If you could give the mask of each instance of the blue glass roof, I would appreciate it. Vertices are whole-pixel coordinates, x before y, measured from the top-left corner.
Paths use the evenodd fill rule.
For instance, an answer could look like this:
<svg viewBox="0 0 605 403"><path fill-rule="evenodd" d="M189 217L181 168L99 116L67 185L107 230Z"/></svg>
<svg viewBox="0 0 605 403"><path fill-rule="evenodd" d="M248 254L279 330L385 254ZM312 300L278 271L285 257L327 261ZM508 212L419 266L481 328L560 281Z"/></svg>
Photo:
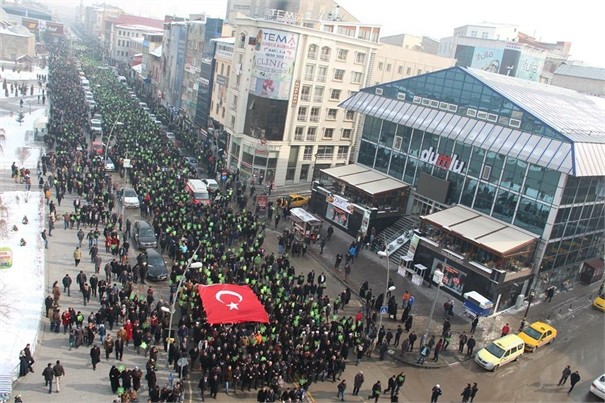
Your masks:
<svg viewBox="0 0 605 403"><path fill-rule="evenodd" d="M462 67L453 67L444 70L366 88L340 104L343 108L451 138L504 154L575 176L605 176L605 100L581 94L571 90Z"/></svg>

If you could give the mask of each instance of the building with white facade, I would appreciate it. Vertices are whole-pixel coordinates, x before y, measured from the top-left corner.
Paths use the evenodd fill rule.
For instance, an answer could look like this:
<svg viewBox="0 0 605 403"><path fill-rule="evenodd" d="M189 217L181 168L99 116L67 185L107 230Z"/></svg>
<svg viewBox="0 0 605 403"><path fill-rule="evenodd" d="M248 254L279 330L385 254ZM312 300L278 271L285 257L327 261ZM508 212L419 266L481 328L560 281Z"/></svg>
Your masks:
<svg viewBox="0 0 605 403"><path fill-rule="evenodd" d="M162 30L164 22L160 20L130 15L121 15L117 17L109 17L104 20L102 39L108 57L119 63L129 64L131 55L130 48L130 39L142 38L146 33L157 34L163 34Z"/></svg>
<svg viewBox="0 0 605 403"><path fill-rule="evenodd" d="M286 1L282 0L228 0L227 5L226 20L230 23L234 22L236 18L246 17L263 19L266 18L284 22L288 21L300 23L302 19L313 20L330 20L352 21L359 22L356 18L333 0L290 0Z"/></svg>
<svg viewBox="0 0 605 403"><path fill-rule="evenodd" d="M124 13L120 8L103 5L100 6L96 5L91 6L87 6L84 11L84 23L91 34L97 37L101 37L104 32L104 25L107 18L117 18Z"/></svg>
<svg viewBox="0 0 605 403"><path fill-rule="evenodd" d="M576 90L576 91L594 96L605 97L605 68L603 68L563 63L554 72L551 84L555 86Z"/></svg>
<svg viewBox="0 0 605 403"><path fill-rule="evenodd" d="M279 184L310 181L315 170L348 163L354 142L357 117L355 113L338 109L338 103L368 84L368 76L379 42L380 27L376 25L337 21L304 21L302 26L271 21L242 18L235 21L237 28L230 65L225 58L229 52L220 53L225 46L219 41L214 79L215 93L211 107L211 117L224 127L230 139L228 165L231 169L239 168L243 177L254 177Z"/></svg>

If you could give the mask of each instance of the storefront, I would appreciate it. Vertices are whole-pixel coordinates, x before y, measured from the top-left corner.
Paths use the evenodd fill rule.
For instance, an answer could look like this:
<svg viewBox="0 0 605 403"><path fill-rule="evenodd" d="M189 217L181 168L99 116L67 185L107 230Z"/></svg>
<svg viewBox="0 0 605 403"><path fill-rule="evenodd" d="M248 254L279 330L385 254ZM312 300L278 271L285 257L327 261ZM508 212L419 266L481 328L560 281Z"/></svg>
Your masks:
<svg viewBox="0 0 605 403"><path fill-rule="evenodd" d="M356 236L360 233L365 234L374 227L377 233L404 215L407 196L408 186L385 175L360 165L353 164L334 168L321 169L319 180L313 182L310 210L321 216L351 235Z"/></svg>
<svg viewBox="0 0 605 403"><path fill-rule="evenodd" d="M568 280L578 280L583 261L604 255L605 220L605 105L601 99L565 89L468 68L455 67L363 89L339 105L344 109L361 113L363 118L357 163L411 185L407 212L418 216L429 215L456 205L465 206L474 211L536 236L539 244L530 266L540 280L538 290ZM458 282L470 281L461 277ZM432 259L427 267L433 268Z"/></svg>
<svg viewBox="0 0 605 403"><path fill-rule="evenodd" d="M252 139L248 140L232 136L229 163L229 168L233 170L240 168L240 178L247 179L254 177L255 179L262 178L264 183L275 181L275 175L281 146L269 145L264 141L257 139Z"/></svg>

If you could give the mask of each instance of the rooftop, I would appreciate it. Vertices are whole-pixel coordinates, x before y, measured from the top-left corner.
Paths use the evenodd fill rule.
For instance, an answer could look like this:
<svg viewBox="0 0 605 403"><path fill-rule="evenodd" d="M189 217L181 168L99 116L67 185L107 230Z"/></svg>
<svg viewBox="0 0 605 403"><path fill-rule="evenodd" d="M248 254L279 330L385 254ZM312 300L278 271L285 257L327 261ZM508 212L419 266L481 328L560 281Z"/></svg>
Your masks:
<svg viewBox="0 0 605 403"><path fill-rule="evenodd" d="M596 80L605 81L605 68L593 67L563 63L555 70L554 74L557 75L571 76L576 77Z"/></svg>
<svg viewBox="0 0 605 403"><path fill-rule="evenodd" d="M115 18L107 18L106 21L114 23L116 25L138 25L155 28L163 31L164 21L162 20L155 19L125 14Z"/></svg>

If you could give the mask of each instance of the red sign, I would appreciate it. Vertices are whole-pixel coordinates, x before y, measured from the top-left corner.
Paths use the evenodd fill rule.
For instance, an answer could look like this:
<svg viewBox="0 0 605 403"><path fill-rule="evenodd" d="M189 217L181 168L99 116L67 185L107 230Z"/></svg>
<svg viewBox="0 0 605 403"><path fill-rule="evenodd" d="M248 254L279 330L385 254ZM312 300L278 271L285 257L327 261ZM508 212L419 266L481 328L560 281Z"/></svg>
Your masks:
<svg viewBox="0 0 605 403"><path fill-rule="evenodd" d="M268 196L266 195L258 195L257 198L257 204L261 209L265 209L267 207L268 201Z"/></svg>
<svg viewBox="0 0 605 403"><path fill-rule="evenodd" d="M218 284L216 285L199 285L198 290L207 318L207 322L211 324L239 323L254 322L268 323L269 319L268 315L260 301L249 286L243 286L231 284Z"/></svg>

